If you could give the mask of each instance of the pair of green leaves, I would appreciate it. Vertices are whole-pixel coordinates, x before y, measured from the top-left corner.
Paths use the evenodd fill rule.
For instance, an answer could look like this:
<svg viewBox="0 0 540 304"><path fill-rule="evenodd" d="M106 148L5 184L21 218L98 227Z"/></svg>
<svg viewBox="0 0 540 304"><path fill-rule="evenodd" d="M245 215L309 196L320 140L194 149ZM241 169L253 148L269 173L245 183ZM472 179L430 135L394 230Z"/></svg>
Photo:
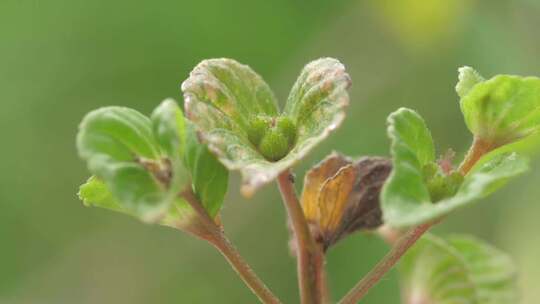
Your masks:
<svg viewBox="0 0 540 304"><path fill-rule="evenodd" d="M511 178L516 176L527 170L527 161L516 154L501 154L481 166L475 168L465 176L463 182L459 186L457 192L436 202L432 202L432 196L425 177L425 168L435 165L436 159L434 145L430 134L422 118L414 111L403 108L390 115L388 132L392 141L393 171L385 185L381 194L384 222L395 227L403 227L421 224L438 218L460 207L486 196L501 186Z"/></svg>
<svg viewBox="0 0 540 304"><path fill-rule="evenodd" d="M511 259L504 253L483 241L467 236L453 236L443 239L430 234L427 234L414 245L401 260L399 266L404 302L409 303L451 304L463 303L472 304L500 304L517 303L518 299L516 287L516 268Z"/></svg>
<svg viewBox="0 0 540 304"><path fill-rule="evenodd" d="M163 220L172 225L187 225L192 211L179 194L188 187L192 187L193 191L212 218L216 216L223 202L228 180L228 172L210 153L206 147L199 143L194 128L185 122L182 111L173 100L166 100L154 110L150 118L132 109L120 107L107 107L90 112L82 121L77 138L77 146L80 156L87 161L89 170L94 175L81 188L79 194L85 204L120 211L140 218L145 221L154 221Z"/></svg>
<svg viewBox="0 0 540 304"><path fill-rule="evenodd" d="M460 207L467 205L488 195L528 169L527 159L514 153L500 153L494 152L482 158L473 169L460 178L457 171L446 172L437 164L434 145L431 135L423 119L413 110L402 108L390 115L388 121L388 133L392 142L391 151L393 158L393 171L381 194L382 206L385 223L395 227L404 227L416 225L437 219ZM456 90L461 98L460 104L467 125L474 136L476 142L488 143L486 153L504 145L512 143L538 131L540 127L540 79L532 77L524 77L501 75L485 81L476 71L466 67L460 70L459 80Z"/></svg>
<svg viewBox="0 0 540 304"><path fill-rule="evenodd" d="M291 91L284 110L280 112L274 94L264 80L249 67L230 59L213 59L203 61L191 72L190 76L182 85L187 116L197 127L205 141L226 167L232 170L240 170L243 177L242 193L247 196L251 195L261 186L273 180L277 175L290 167L303 157L341 123L345 115L344 110L349 101L347 90L351 83L343 65L337 60L330 58L324 58L309 63L302 71Z"/></svg>

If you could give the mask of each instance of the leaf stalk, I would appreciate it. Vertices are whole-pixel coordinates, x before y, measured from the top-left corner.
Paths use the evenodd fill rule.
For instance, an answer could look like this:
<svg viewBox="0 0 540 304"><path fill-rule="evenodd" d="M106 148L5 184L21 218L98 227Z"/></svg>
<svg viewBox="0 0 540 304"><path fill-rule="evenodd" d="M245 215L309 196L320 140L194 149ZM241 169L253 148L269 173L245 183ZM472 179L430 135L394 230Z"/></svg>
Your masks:
<svg viewBox="0 0 540 304"><path fill-rule="evenodd" d="M357 283L338 304L353 304L357 303L367 294L370 289L378 283L389 270L391 270L400 259L416 242L427 231L439 221L432 222L429 222L410 229L395 243L391 249L374 268Z"/></svg>
<svg viewBox="0 0 540 304"><path fill-rule="evenodd" d="M183 192L182 195L198 215L200 222L204 229L195 234L201 238L206 240L216 248L225 258L238 275L250 289L259 299L263 304L281 304L281 302L255 273L227 238L222 229L208 214L194 194L190 187L189 189Z"/></svg>
<svg viewBox="0 0 540 304"><path fill-rule="evenodd" d="M475 137L472 144L463 161L459 167L459 172L464 176L469 172L480 159L483 156L491 151L497 147L494 144L477 137Z"/></svg>
<svg viewBox="0 0 540 304"><path fill-rule="evenodd" d="M327 300L328 295L324 270L324 254L321 246L316 243L313 238L303 212L302 208L296 195L290 170L286 170L279 175L277 181L289 219L292 225L294 240L296 242L297 264L298 280L300 292L301 304L324 304Z"/></svg>

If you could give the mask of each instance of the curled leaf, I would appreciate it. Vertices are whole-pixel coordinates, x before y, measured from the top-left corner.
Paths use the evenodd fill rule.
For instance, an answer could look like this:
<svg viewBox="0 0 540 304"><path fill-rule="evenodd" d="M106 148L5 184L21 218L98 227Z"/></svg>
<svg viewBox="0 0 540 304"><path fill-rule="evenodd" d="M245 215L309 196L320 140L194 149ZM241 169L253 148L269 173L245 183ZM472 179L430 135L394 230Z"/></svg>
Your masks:
<svg viewBox="0 0 540 304"><path fill-rule="evenodd" d="M305 67L293 88L284 111L280 113L274 95L262 78L248 67L230 59L212 59L203 61L191 72L190 76L182 85L187 116L193 122L203 139L226 167L231 170L240 170L243 177L242 193L247 196L251 195L260 187L276 178L278 174L290 167L302 158L340 124L344 117L343 109L348 103L347 89L350 85L350 80L342 64L332 58L323 58L310 63Z"/></svg>
<svg viewBox="0 0 540 304"><path fill-rule="evenodd" d="M382 224L379 202L379 192L391 170L390 162L386 159L374 157L366 157L353 161L341 155L333 153L306 174L301 200L301 204L305 215L316 241L322 244L325 250L344 237L359 230L374 229Z"/></svg>

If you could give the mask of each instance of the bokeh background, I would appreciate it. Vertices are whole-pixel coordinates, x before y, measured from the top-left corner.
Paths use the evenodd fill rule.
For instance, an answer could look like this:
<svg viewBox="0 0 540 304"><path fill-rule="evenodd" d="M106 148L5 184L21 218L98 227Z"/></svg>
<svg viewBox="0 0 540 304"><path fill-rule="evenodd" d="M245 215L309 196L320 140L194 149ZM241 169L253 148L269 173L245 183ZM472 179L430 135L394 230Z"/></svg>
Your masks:
<svg viewBox="0 0 540 304"><path fill-rule="evenodd" d="M179 85L202 58L231 57L248 64L265 77L283 102L304 63L322 56L338 57L347 67L353 79L352 100L345 124L296 168L299 176L333 149L352 155L388 155L388 142L385 132L385 116L402 105L418 110L430 125L440 153L451 147L461 156L472 140L461 117L454 88L458 67L470 64L486 76L501 73L540 75L540 0L374 0L370 1L322 0L160 0L156 1L62 0L0 0L0 303L257 303L219 254L204 243L171 229L142 224L131 218L104 210L83 207L76 197L77 188L88 176L84 163L77 158L74 141L78 123L86 112L105 105L125 105L147 114L166 96L181 100ZM457 213L436 229L439 233L466 232L485 238L514 256L519 266L523 303L537 304L540 297L539 185L540 166L533 161L533 171L486 201ZM288 254L284 211L274 184L267 186L248 202L239 195L238 174L233 173L223 217L229 236L263 279L287 303L298 303L295 262ZM333 298L340 298L388 250L379 239L358 233L330 251L328 265ZM394 271L366 297L365 303L399 303L398 282Z"/></svg>

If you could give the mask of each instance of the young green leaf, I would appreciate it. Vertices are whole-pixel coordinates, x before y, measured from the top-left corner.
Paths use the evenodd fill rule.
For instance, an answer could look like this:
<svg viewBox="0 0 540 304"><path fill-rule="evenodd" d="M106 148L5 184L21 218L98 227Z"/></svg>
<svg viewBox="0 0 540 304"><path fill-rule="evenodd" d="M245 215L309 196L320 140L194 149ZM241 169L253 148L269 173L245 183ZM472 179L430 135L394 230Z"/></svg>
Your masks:
<svg viewBox="0 0 540 304"><path fill-rule="evenodd" d="M96 177L92 175L85 184L81 185L78 195L86 207L97 207L111 210L133 216L136 216L125 209L124 209L120 203L116 200L103 182ZM162 225L184 230L189 231L197 232L193 226L193 222L197 216L187 202L180 198L177 198L172 206L159 222Z"/></svg>
<svg viewBox="0 0 540 304"><path fill-rule="evenodd" d="M183 113L174 100L170 99L166 99L154 110L151 116L153 131L158 143L168 156L182 158L186 137L185 125Z"/></svg>
<svg viewBox="0 0 540 304"><path fill-rule="evenodd" d="M485 197L503 185L512 178L526 171L528 167L527 160L514 153L499 154L481 165L476 167L464 177L460 186L448 185L456 188L457 192L452 195L446 195L437 201L432 201L432 193L433 189L430 178L426 178L426 169L430 168L434 159L433 146L427 128L418 114L409 109L401 109L390 115L388 132L392 142L393 170L381 193L382 206L385 223L395 227L404 227L416 225L436 219L449 213L458 208L466 205ZM452 175L448 175L449 182L453 181Z"/></svg>
<svg viewBox="0 0 540 304"><path fill-rule="evenodd" d="M228 172L224 166L213 156L205 145L200 143L197 135L191 123L186 123L182 112L174 100L169 99L164 101L152 114L152 120L155 136L171 163L173 170L172 180L170 188L177 193L181 192L184 188L187 180L191 177L193 192L211 217L215 218L220 210L227 190L228 182Z"/></svg>
<svg viewBox="0 0 540 304"><path fill-rule="evenodd" d="M215 157L204 144L200 143L194 128L189 122L186 129L187 133L186 148L186 152L184 162L186 167L191 174L192 185L194 193L199 199L212 218L216 217L220 210L224 200L228 184L228 171Z"/></svg>
<svg viewBox="0 0 540 304"><path fill-rule="evenodd" d="M414 214L416 212L411 208L430 204L430 195L429 190L424 180L424 167L434 162L435 158L435 152L431 135L422 118L415 112L409 109L401 108L389 116L388 121L388 134L392 142L391 148L393 160L393 170L383 189L381 198L384 217L386 222L391 224L409 213Z"/></svg>
<svg viewBox="0 0 540 304"><path fill-rule="evenodd" d="M523 77L507 75L498 75L488 80L478 83L470 88L464 96L460 95L461 99L460 104L468 128L474 135L476 139L489 144L493 149L498 147L521 139L540 130L540 78L532 77Z"/></svg>
<svg viewBox="0 0 540 304"><path fill-rule="evenodd" d="M399 269L402 292L402 297L406 303L452 304L456 303L479 304L474 283L468 272L467 267L459 252L445 241L430 234L425 234L401 259L399 263Z"/></svg>
<svg viewBox="0 0 540 304"><path fill-rule="evenodd" d="M80 196L84 203L124 212L139 217L144 220L151 221L162 219L162 223L176 227L180 226L187 227L193 212L186 202L179 198L180 193L184 190L191 174L193 191L211 216L216 216L223 202L228 180L228 172L214 157L204 145L200 144L192 127L187 131L182 112L175 102L169 99L160 104L154 111L150 119L132 109L116 107L103 108L90 113L83 119L77 138L77 147L82 158L87 160L89 169L97 177L93 177L81 187Z"/></svg>
<svg viewBox="0 0 540 304"><path fill-rule="evenodd" d="M131 109L118 107L108 107L96 110L88 114L82 121L77 138L77 146L81 157L87 161L90 172L103 181L116 199L121 203L123 208L135 214L145 220L153 220L160 216L168 207L173 198L171 194L167 193L163 180L167 173L166 165L162 159L162 153L152 133L151 123L149 119L138 112Z"/></svg>
<svg viewBox="0 0 540 304"><path fill-rule="evenodd" d="M508 256L484 242L470 237L454 236L446 240L427 234L404 256L400 262L399 267L403 289L403 297L406 303L422 303L439 304L460 303L483 304L504 304L517 302L515 280L516 271L514 265Z"/></svg>
<svg viewBox="0 0 540 304"><path fill-rule="evenodd" d="M90 207L90 206L103 208L119 212L125 212L121 205L112 195L103 182L96 177L92 175L87 181L87 182L80 186L78 196L85 206Z"/></svg>
<svg viewBox="0 0 540 304"><path fill-rule="evenodd" d="M186 130L184 116L181 110L174 100L168 99L160 104L153 112L151 117L153 133L159 145L162 149L171 168L169 187L171 192L179 192L184 189L189 180L189 175L184 166L184 151L186 144Z"/></svg>
<svg viewBox="0 0 540 304"><path fill-rule="evenodd" d="M283 113L279 113L275 97L262 78L248 67L230 59L214 59L202 61L191 73L190 77L181 85L185 99L187 116L195 124L203 139L226 167L232 170L240 170L243 176L242 192L247 196L251 195L261 186L271 181L280 173L290 167L298 161L340 124L344 117L343 109L348 103L348 95L346 91L350 84L350 80L342 64L330 57L314 61L306 66L294 86Z"/></svg>

